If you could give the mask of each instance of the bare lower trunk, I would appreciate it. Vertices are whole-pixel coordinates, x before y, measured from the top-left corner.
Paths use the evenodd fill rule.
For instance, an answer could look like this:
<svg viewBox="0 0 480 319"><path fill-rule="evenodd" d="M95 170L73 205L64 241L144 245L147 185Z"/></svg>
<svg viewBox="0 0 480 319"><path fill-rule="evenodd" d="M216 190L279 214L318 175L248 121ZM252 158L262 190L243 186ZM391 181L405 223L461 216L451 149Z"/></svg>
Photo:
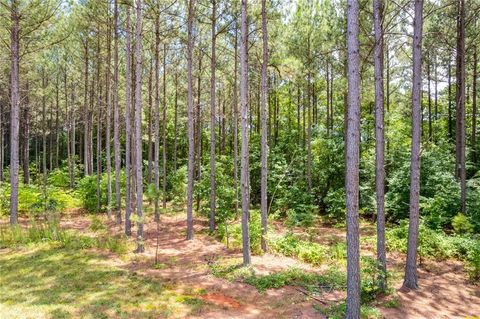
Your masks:
<svg viewBox="0 0 480 319"><path fill-rule="evenodd" d="M461 211L464 215L466 211L466 179L465 156L465 88L465 6L465 0L458 0L457 37L457 67L456 74L457 79L456 84L457 88L456 93L456 105L457 109L456 116L456 127L457 165L457 175L460 181L461 193Z"/></svg>
<svg viewBox="0 0 480 319"><path fill-rule="evenodd" d="M348 0L347 11L347 41L348 57L347 61L348 75L348 102L347 121L346 144L346 175L345 179L346 195L347 246L347 282L346 319L356 319L360 318L360 297L359 232L358 210L359 208L359 153L360 131L360 72L359 49L359 4L357 0Z"/></svg>
<svg viewBox="0 0 480 319"><path fill-rule="evenodd" d="M243 264L248 266L251 262L250 251L249 226L248 227L249 218L249 145L248 141L249 137L249 125L248 121L249 117L248 92L248 58L247 54L248 40L247 11L247 0L241 0L241 28L240 51L240 101L241 123L241 137L242 141L241 150L241 180L242 212L242 235L243 257Z"/></svg>
<svg viewBox="0 0 480 319"><path fill-rule="evenodd" d="M215 183L215 160L216 138L215 130L216 124L215 104L216 92L216 77L215 79L216 64L216 0L212 0L211 44L211 69L210 92L210 137L211 135L210 144L210 205L209 228L210 232L215 231L215 208L216 204Z"/></svg>
<svg viewBox="0 0 480 319"><path fill-rule="evenodd" d="M189 240L193 239L193 188L194 182L193 177L195 156L194 143L194 121L193 98L193 87L192 64L193 36L193 26L194 4L194 0L189 0L188 5L188 37L187 50L188 96L187 102L188 124L188 174L187 197L187 239Z"/></svg>
<svg viewBox="0 0 480 319"><path fill-rule="evenodd" d="M130 218L131 212L131 171L131 160L132 156L131 151L131 136L132 132L131 121L131 105L132 101L131 90L131 27L130 6L127 6L126 21L126 69L125 73L126 83L126 95L125 118L126 126L125 145L125 166L126 184L125 207L125 234L129 236L131 235L131 222Z"/></svg>
<svg viewBox="0 0 480 319"><path fill-rule="evenodd" d="M136 163L135 168L136 190L136 212L138 217L137 226L137 247L136 252L140 253L144 252L143 223L143 210L142 212L143 197L142 156L142 76L142 46L141 42L142 38L142 0L136 0L136 17L135 40L135 88L135 159Z"/></svg>
<svg viewBox="0 0 480 319"><path fill-rule="evenodd" d="M267 228L267 212L268 208L267 191L267 174L268 170L267 165L267 101L268 79L267 78L268 54L268 44L267 23L266 4L266 0L262 0L262 31L263 55L261 81L261 217L262 231L261 246L263 251L267 250L266 240Z"/></svg>
<svg viewBox="0 0 480 319"><path fill-rule="evenodd" d="M121 205L120 168L121 170L121 155L120 136L119 132L120 128L120 119L118 101L118 66L119 62L118 51L119 23L118 0L114 0L114 57L113 90L113 102L114 124L114 148L115 170L115 209L116 223L120 226L122 222Z"/></svg>
<svg viewBox="0 0 480 319"><path fill-rule="evenodd" d="M422 67L422 44L423 12L423 0L415 0L414 36L413 41L413 80L412 95L412 134L411 157L410 180L410 213L408 243L407 256L405 271L405 276L403 286L412 289L418 289L417 276L417 250L419 222L419 205L420 183L420 160L421 138L421 95L422 81L421 77Z"/></svg>
<svg viewBox="0 0 480 319"><path fill-rule="evenodd" d="M154 157L153 161L154 167L154 180L155 190L154 209L155 221L159 222L160 217L159 206L159 195L158 197L159 189L159 103L160 105L159 96L159 56L160 34L159 16L157 14L155 22L155 97L154 120Z"/></svg>
<svg viewBox="0 0 480 319"><path fill-rule="evenodd" d="M11 20L12 24L11 29L11 110L10 114L11 118L11 128L10 137L11 141L10 146L10 184L11 188L10 201L10 224L17 224L18 204L19 167L19 114L20 106L19 83L19 34L20 30L19 21L18 4L17 0L12 0L11 9Z"/></svg>
<svg viewBox="0 0 480 319"><path fill-rule="evenodd" d="M376 150L376 172L375 170L376 186L377 218L377 260L380 273L379 279L379 287L381 291L385 291L386 287L386 259L385 236L385 213L384 204L385 182L385 168L384 153L385 149L384 132L384 107L383 64L383 16L384 4L383 0L374 0L373 8L374 12L375 46L374 54L375 74L375 128Z"/></svg>

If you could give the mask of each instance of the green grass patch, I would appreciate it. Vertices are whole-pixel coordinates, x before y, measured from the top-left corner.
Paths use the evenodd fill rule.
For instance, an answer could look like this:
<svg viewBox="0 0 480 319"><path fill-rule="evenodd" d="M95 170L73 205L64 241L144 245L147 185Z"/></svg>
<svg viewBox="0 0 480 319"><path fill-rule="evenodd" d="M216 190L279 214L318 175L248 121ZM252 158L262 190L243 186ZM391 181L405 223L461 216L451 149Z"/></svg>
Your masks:
<svg viewBox="0 0 480 319"><path fill-rule="evenodd" d="M330 319L341 319L345 318L346 306L345 302L341 302L343 303L334 304L330 306L325 308L319 307L315 307L317 311L318 311ZM383 317L380 311L374 307L367 305L362 305L360 311L360 319L379 319Z"/></svg>
<svg viewBox="0 0 480 319"><path fill-rule="evenodd" d="M13 251L7 250L0 252L0 314L3 319L20 318L24 319L63 318L140 318L144 319L155 318L182 318L194 314L203 303L194 295L178 295L169 287L156 280L109 265L108 259L95 253L63 248L53 248L48 244L38 244L34 249Z"/></svg>

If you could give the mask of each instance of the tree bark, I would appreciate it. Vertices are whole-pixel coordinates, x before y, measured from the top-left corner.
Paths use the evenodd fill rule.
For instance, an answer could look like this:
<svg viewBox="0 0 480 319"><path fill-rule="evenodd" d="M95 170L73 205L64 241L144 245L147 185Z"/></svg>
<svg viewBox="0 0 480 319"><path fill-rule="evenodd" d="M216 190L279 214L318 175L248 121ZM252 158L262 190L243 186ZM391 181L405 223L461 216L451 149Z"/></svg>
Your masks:
<svg viewBox="0 0 480 319"><path fill-rule="evenodd" d="M216 204L215 183L215 160L216 138L215 130L216 124L215 104L216 92L216 77L215 79L216 64L216 0L211 0L212 4L211 33L211 69L210 92L210 138L210 205L209 228L210 232L215 231L215 208Z"/></svg>
<svg viewBox="0 0 480 319"><path fill-rule="evenodd" d="M249 125L248 121L249 117L248 92L248 36L247 13L247 0L241 0L241 27L240 50L240 101L241 123L241 138L242 142L241 147L241 180L242 212L242 235L243 257L243 264L248 266L251 262L250 251L249 226L248 224L249 218L249 140Z"/></svg>
<svg viewBox="0 0 480 319"><path fill-rule="evenodd" d="M120 172L121 168L121 155L120 136L119 132L120 128L120 120L118 100L118 71L119 59L118 52L119 30L119 19L118 0L114 0L114 62L113 85L113 102L114 124L114 150L115 172L115 208L116 224L122 225L121 202Z"/></svg>
<svg viewBox="0 0 480 319"><path fill-rule="evenodd" d="M20 21L18 6L19 5L17 0L12 0L11 7L11 53L11 109L10 114L11 118L10 149L10 184L11 188L10 201L10 224L13 225L17 224L18 204L19 167L19 120L20 104L19 81L19 43Z"/></svg>
<svg viewBox="0 0 480 319"><path fill-rule="evenodd" d="M195 156L194 129L193 91L192 59L193 43L193 26L194 4L194 0L188 0L188 15L187 28L188 32L187 49L187 61L188 93L187 102L188 124L188 162L187 209L187 240L193 239L193 190L194 182L193 177Z"/></svg>
<svg viewBox="0 0 480 319"><path fill-rule="evenodd" d="M160 218L159 205L159 147L159 116L160 110L159 89L159 68L160 64L159 57L160 33L160 23L159 16L157 13L155 20L155 98L154 121L154 157L153 161L154 167L154 180L155 190L154 209L155 221L159 222Z"/></svg>
<svg viewBox="0 0 480 319"><path fill-rule="evenodd" d="M130 237L131 233L131 222L130 218L131 212L131 195L132 191L131 182L131 160L132 156L131 151L131 136L132 132L131 113L132 96L131 91L131 51L131 21L130 6L126 6L126 11L126 72L125 70L126 88L125 90L126 94L125 119L126 124L125 147L125 166L126 184L125 207L125 234Z"/></svg>
<svg viewBox="0 0 480 319"><path fill-rule="evenodd" d="M267 214L268 210L267 187L267 176L268 172L267 161L267 151L268 146L267 141L267 102L268 80L267 76L268 56L268 36L267 23L266 0L262 0L262 33L263 57L261 75L261 151L261 222L262 228L261 247L263 251L267 250L266 238L267 230Z"/></svg>
<svg viewBox="0 0 480 319"><path fill-rule="evenodd" d="M358 212L359 206L359 153L360 131L360 71L359 48L359 4L357 0L348 0L347 5L347 50L348 57L347 61L348 75L348 99L346 145L346 176L345 180L346 194L347 247L347 284L346 319L358 319L360 316L360 297L359 230Z"/></svg>
<svg viewBox="0 0 480 319"><path fill-rule="evenodd" d="M466 179L465 156L465 77L465 0L459 0L457 8L458 9L457 28L457 49L456 64L457 62L456 75L457 80L456 83L456 106L457 110L456 115L456 128L457 162L457 177L459 178L461 191L461 211L464 215L466 211Z"/></svg>
<svg viewBox="0 0 480 319"><path fill-rule="evenodd" d="M375 173L376 183L377 223L377 260L380 273L379 279L379 287L381 291L386 291L386 258L385 235L385 211L384 207L385 179L385 164L384 155L385 149L384 126L384 96L383 73L384 66L383 63L384 50L383 35L383 20L384 4L383 0L374 0L373 8L374 12L375 45L374 54L375 92L375 128L376 150L376 169Z"/></svg>
<svg viewBox="0 0 480 319"><path fill-rule="evenodd" d="M471 138L472 156L472 160L474 164L477 164L477 141L476 137L477 127L477 78L478 74L477 69L478 60L477 55L477 47L475 46L473 54L473 66L472 101L472 134Z"/></svg>
<svg viewBox="0 0 480 319"><path fill-rule="evenodd" d="M105 135L106 144L105 142L106 154L107 183L107 214L111 219L112 215L111 203L112 201L111 172L111 100L110 89L111 81L110 77L111 67L111 30L110 19L109 17L107 31L108 29L107 42L107 67L105 80L106 82L105 86L106 102L106 131ZM109 6L108 11L110 17L110 8Z"/></svg>
<svg viewBox="0 0 480 319"><path fill-rule="evenodd" d="M143 213L142 209L143 199L143 181L142 172L143 168L142 149L142 42L142 0L136 0L136 16L135 39L135 119L135 159L136 163L135 168L136 190L136 212L138 217L137 228L137 247L136 252L140 253L144 252L143 225Z"/></svg>
<svg viewBox="0 0 480 319"><path fill-rule="evenodd" d="M419 206L420 184L420 163L421 141L421 101L422 79L422 56L423 0L415 0L414 32L413 43L413 68L412 91L412 133L411 156L410 179L410 208L409 227L407 257L405 269L405 276L403 286L410 289L418 289L417 276L417 253L419 222Z"/></svg>

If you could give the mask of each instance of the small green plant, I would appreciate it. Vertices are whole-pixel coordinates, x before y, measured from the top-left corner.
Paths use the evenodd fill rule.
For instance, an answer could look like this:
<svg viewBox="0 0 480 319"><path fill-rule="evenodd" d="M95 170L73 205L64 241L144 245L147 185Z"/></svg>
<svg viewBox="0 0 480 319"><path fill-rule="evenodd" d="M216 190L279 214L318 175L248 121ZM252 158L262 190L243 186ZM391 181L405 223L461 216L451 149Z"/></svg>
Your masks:
<svg viewBox="0 0 480 319"><path fill-rule="evenodd" d="M328 248L320 244L308 241L301 240L300 238L292 233L287 233L285 236L276 238L272 237L269 240L269 246L272 251L279 254L286 256L295 257L307 263L318 266L324 262L328 259Z"/></svg>
<svg viewBox="0 0 480 319"><path fill-rule="evenodd" d="M451 224L452 223L453 231L457 234L463 235L464 234L469 234L473 232L473 226L472 224L467 217L463 214L460 213L453 217Z"/></svg>

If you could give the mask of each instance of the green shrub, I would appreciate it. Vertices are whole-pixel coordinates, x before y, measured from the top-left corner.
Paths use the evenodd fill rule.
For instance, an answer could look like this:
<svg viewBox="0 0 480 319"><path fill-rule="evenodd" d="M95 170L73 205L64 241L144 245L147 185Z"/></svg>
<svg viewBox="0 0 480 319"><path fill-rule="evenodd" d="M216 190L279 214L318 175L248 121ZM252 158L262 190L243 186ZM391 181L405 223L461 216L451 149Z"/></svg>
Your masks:
<svg viewBox="0 0 480 319"><path fill-rule="evenodd" d="M257 254L262 254L261 243L261 233L262 233L260 212L257 210L251 210L250 213L249 230L250 246L252 253ZM242 231L241 222L239 221L232 224L228 224L228 229L229 243L230 247L235 248L242 248ZM223 241L226 241L226 235L225 224L224 222L217 225L217 238Z"/></svg>
<svg viewBox="0 0 480 319"><path fill-rule="evenodd" d="M458 234L468 234L472 232L473 230L473 226L470 222L468 218L463 214L459 213L453 218L451 223L455 233Z"/></svg>
<svg viewBox="0 0 480 319"><path fill-rule="evenodd" d="M286 256L295 257L304 262L317 266L325 262L328 258L328 249L324 246L320 244L312 242L299 239L299 237L291 233L289 233L282 237L273 238L269 238L269 248L274 252Z"/></svg>
<svg viewBox="0 0 480 319"><path fill-rule="evenodd" d="M270 289L274 289L289 285L293 285L303 287L312 292L316 292L320 290L344 289L346 284L345 279L345 274L342 273L335 270L330 270L322 274L309 273L297 268L289 268L287 270L262 276L252 275L244 279L245 283L252 285L260 291L264 291Z"/></svg>

